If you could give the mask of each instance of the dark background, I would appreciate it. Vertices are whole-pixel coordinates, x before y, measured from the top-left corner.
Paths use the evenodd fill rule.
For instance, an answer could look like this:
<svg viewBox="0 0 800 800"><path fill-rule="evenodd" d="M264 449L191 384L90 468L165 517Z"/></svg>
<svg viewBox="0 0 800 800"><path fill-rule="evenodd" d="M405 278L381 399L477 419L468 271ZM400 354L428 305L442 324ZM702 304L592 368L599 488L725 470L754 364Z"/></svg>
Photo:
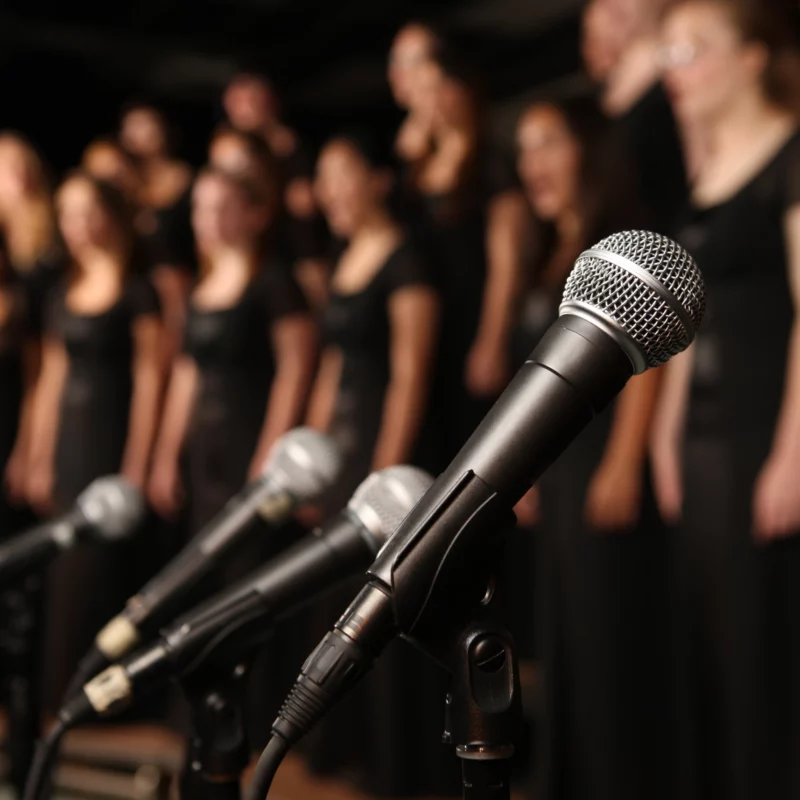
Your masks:
<svg viewBox="0 0 800 800"><path fill-rule="evenodd" d="M120 107L132 98L158 102L182 131L181 154L196 164L202 161L209 132L221 116L219 97L228 79L239 67L257 69L271 76L281 92L287 117L313 143L344 123L389 130L399 120L385 83L385 65L390 42L397 29L412 18L431 22L465 48L485 78L492 104L494 130L500 139L510 131L519 106L536 91L549 91L579 80L578 32L581 0L437 0L433 3L392 0L340 0L334 4L303 0L129 0L98 7L99 0L2 0L0 7L0 128L20 129L42 149L57 172L74 165L90 138L115 130Z"/></svg>

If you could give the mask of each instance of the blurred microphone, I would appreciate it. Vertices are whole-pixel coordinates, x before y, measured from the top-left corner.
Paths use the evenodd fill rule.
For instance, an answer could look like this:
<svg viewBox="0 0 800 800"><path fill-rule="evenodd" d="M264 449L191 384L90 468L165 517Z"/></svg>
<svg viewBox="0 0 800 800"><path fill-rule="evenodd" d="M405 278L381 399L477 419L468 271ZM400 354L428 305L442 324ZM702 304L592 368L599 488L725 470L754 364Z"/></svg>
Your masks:
<svg viewBox="0 0 800 800"><path fill-rule="evenodd" d="M138 644L142 635L157 628L176 611L180 603L197 583L216 567L222 557L245 536L252 521L259 516L272 525L279 525L288 520L296 507L316 500L336 483L341 469L341 458L337 445L327 436L308 428L296 428L282 436L273 446L264 466L262 477L231 499L216 517L163 569L127 602L125 610L106 625L96 638L94 647L83 660L68 692L68 697L108 664L122 657Z"/></svg>
<svg viewBox="0 0 800 800"><path fill-rule="evenodd" d="M646 232L627 232L608 237L580 256L566 283L559 317L464 447L407 518L370 567L366 586L303 666L301 674L273 726L273 741L265 755L264 769L311 728L358 681L389 642L399 634L433 644L455 624L466 622L484 597L501 529L513 523L513 505L591 420L619 393L631 376L660 365L690 345L701 322L705 307L703 279L691 256L669 238Z"/></svg>
<svg viewBox="0 0 800 800"><path fill-rule="evenodd" d="M95 715L112 713L176 676L187 674L217 658L223 661L222 666L233 666L267 636L275 620L310 602L318 595L369 566L380 549L433 482L433 478L422 470L408 466L395 466L373 474L360 485L345 509L323 526L231 588L179 618L162 632L154 644L133 654L120 664L111 666L84 686L83 691L67 704L58 715L64 724L73 725Z"/></svg>
<svg viewBox="0 0 800 800"><path fill-rule="evenodd" d="M96 479L79 495L73 508L65 514L17 536L0 547L0 585L4 585L28 571L41 566L60 552L71 549L85 536L102 541L113 541L124 538L133 533L143 520L145 513L145 506L140 492L120 476L110 476Z"/></svg>

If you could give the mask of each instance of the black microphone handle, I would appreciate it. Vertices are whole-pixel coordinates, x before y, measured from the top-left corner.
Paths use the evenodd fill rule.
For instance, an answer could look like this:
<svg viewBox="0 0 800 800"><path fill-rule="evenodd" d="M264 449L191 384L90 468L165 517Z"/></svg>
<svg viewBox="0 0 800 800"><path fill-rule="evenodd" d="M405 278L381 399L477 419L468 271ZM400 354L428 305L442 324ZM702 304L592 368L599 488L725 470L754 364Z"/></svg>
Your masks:
<svg viewBox="0 0 800 800"><path fill-rule="evenodd" d="M95 710L105 713L162 685L171 678L187 674L217 658L231 667L271 634L271 626L278 619L289 615L321 594L367 567L376 554L378 543L350 511L345 510L323 528L308 535L234 586L183 615L162 632L154 644L131 655L121 664L111 667L87 685L89 698L100 706ZM69 708L61 711L73 723L90 713L84 696Z"/></svg>
<svg viewBox="0 0 800 800"><path fill-rule="evenodd" d="M71 513L55 520L37 526L11 539L0 546L0 586L5 586L26 572L41 566L62 550L73 546L77 538L82 520L79 514Z"/></svg>

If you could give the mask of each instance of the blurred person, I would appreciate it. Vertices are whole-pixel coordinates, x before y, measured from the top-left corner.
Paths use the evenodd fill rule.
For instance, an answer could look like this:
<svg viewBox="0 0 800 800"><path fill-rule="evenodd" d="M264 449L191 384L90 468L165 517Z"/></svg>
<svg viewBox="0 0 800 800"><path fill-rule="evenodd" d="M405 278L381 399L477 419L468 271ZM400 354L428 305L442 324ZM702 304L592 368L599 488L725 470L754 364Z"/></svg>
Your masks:
<svg viewBox="0 0 800 800"><path fill-rule="evenodd" d="M521 278L521 261L526 221L525 204L512 169L487 145L475 79L449 50L441 50L435 60L424 65L416 83L416 107L426 109L431 118L432 151L408 165L405 189L406 210L414 235L437 268L435 277L442 296L442 325L433 395L436 401L437 428L441 436L443 465L448 463L474 429L511 376L508 352L514 307Z"/></svg>
<svg viewBox="0 0 800 800"><path fill-rule="evenodd" d="M257 136L266 143L277 163L281 181L282 207L285 211L285 218L281 225L286 231L286 242L291 248L287 256L310 303L319 310L324 302L323 289L327 286L328 268L326 261L328 243L319 216L312 186L313 164L312 157L296 133L281 121L279 100L272 84L265 77L252 73L241 73L231 81L223 97L223 105L230 125L238 131Z"/></svg>
<svg viewBox="0 0 800 800"><path fill-rule="evenodd" d="M334 436L345 452L345 474L327 504L338 509L369 472L405 462L427 466L429 437L424 435L437 328L438 297L422 259L386 206L392 182L388 155L369 137L359 133L333 138L323 147L317 167L317 196L332 233L345 243L334 270L330 302L323 319L324 349L308 415L309 424ZM361 687L326 720L310 743L311 765L316 772L340 771L352 775L366 791L386 796L430 795L459 789L458 770L452 751L440 744L446 688L445 673L403 642L392 647ZM331 611L340 612L358 589L350 586L325 605L322 627L329 630Z"/></svg>
<svg viewBox="0 0 800 800"><path fill-rule="evenodd" d="M677 123L661 81L662 72L659 19L668 0L592 0L585 10L583 20L582 49L588 73L601 86L601 103L607 114L617 121L618 135L622 138L631 166L637 195L646 213L643 223L668 234L688 194L687 163L691 166L700 158L698 137L686 122Z"/></svg>
<svg viewBox="0 0 800 800"><path fill-rule="evenodd" d="M65 180L57 194L58 221L70 263L65 281L56 288L49 301L43 349L43 363L36 394L28 494L31 502L40 513L67 511L79 495L95 478L118 472L139 489L145 486L156 428L161 388L160 350L162 333L157 296L145 279L132 273L132 235L129 209L124 197L114 188L79 172ZM46 702L49 709L57 708L80 657L86 652L96 632L133 589L122 549L109 550L97 543L63 554L52 566L48 577L45 625Z"/></svg>
<svg viewBox="0 0 800 800"><path fill-rule="evenodd" d="M267 232L270 245L281 258L282 265L292 269L312 309L318 312L326 306L328 294L329 270L326 259L311 257L298 259L298 254L320 252L323 248L319 226L300 224L287 213L283 202L280 166L266 143L260 136L243 132L224 124L214 132L209 148L209 164L222 170L256 182L260 185L274 216L274 221Z"/></svg>
<svg viewBox="0 0 800 800"><path fill-rule="evenodd" d="M705 278L708 311L693 347L669 365L653 443L657 490L663 514L677 524L675 535L678 667L679 798L788 798L800 795L800 630L796 622L800 568L800 323L800 137L797 122L786 106L797 72L785 72L795 56L792 29L764 3L736 4L722 0L679 0L667 13L664 32L667 89L679 115L697 125L710 145L679 231L679 239L696 258Z"/></svg>
<svg viewBox="0 0 800 800"><path fill-rule="evenodd" d="M273 442L301 421L315 359L315 329L299 288L270 252L262 252L263 233L273 220L258 186L228 173L206 168L197 179L192 196L192 223L198 250L200 276L190 295L183 348L174 365L150 483L150 499L157 512L171 518L187 502L191 532L198 532L247 481L258 477ZM180 462L186 465L183 478Z"/></svg>
<svg viewBox="0 0 800 800"><path fill-rule="evenodd" d="M395 37L390 51L387 75L394 100L398 107L408 112L395 140L395 153L404 161L413 161L426 155L432 147L431 136L431 119L425 107L420 108L414 102L418 95L417 86L423 75L423 67L432 60L442 45L441 39L430 26L419 22L412 22L403 27Z"/></svg>
<svg viewBox="0 0 800 800"><path fill-rule="evenodd" d="M669 763L667 752L668 693L667 658L668 584L666 539L650 489L647 462L648 439L660 375L657 370L632 378L615 403L593 422L546 473L537 486L541 517L536 544L537 650L544 666L544 715L537 745L537 790L531 794L540 800L666 797ZM519 174L537 225L536 248L516 337L517 363L522 363L557 317L564 284L578 254L606 236L637 224L638 214L614 149L611 126L593 100L581 98L532 104L524 113L517 128Z"/></svg>
<svg viewBox="0 0 800 800"><path fill-rule="evenodd" d="M141 210L142 184L142 176L136 162L116 138L109 136L95 139L83 151L80 168L93 178L113 186L126 197L134 217L134 225L137 230L142 226Z"/></svg>
<svg viewBox="0 0 800 800"><path fill-rule="evenodd" d="M61 277L61 254L49 177L42 159L30 143L18 134L0 131L0 231L5 241L10 268L23 287L27 306L27 323L34 335L41 335L46 299L51 288Z"/></svg>

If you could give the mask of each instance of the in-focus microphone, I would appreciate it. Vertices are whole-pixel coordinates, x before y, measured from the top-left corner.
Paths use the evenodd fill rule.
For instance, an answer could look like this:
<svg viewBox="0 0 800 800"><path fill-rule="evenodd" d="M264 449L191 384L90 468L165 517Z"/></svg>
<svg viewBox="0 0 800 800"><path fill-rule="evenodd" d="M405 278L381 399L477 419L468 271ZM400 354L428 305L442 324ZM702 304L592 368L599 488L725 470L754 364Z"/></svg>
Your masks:
<svg viewBox="0 0 800 800"><path fill-rule="evenodd" d="M435 643L451 626L466 622L485 594L499 531L513 523L513 505L594 417L621 391L630 376L660 365L690 345L701 322L705 307L703 279L691 256L673 241L656 233L624 232L604 239L579 257L566 283L560 315L470 439L385 546L368 571L368 583L307 661L273 727L275 753L302 737L363 674L392 638L400 634L424 643Z"/></svg>
<svg viewBox="0 0 800 800"><path fill-rule="evenodd" d="M174 677L188 674L218 659L231 667L271 634L271 625L342 581L367 568L383 545L433 482L433 478L422 470L408 466L396 466L372 474L359 486L346 508L331 520L237 584L179 618L161 633L156 642L106 670L85 685L82 692L67 704L60 714L62 723L72 725L98 714L109 715Z"/></svg>
<svg viewBox="0 0 800 800"><path fill-rule="evenodd" d="M341 458L338 446L327 436L309 428L296 428L281 437L274 445L265 463L262 476L229 501L219 514L164 568L128 601L123 612L108 623L96 638L94 647L82 661L68 696L110 663L124 656L136 646L142 637L154 631L172 615L189 593L249 531L250 524L258 515L274 526L287 521L295 508L316 500L336 484L341 468Z"/></svg>
<svg viewBox="0 0 800 800"><path fill-rule="evenodd" d="M71 549L85 536L103 541L114 541L131 535L141 523L145 514L145 504L139 491L120 476L107 476L94 481L79 495L73 508L65 514L38 526L11 539L0 547L0 585L4 585L30 570L40 567L60 552Z"/></svg>

